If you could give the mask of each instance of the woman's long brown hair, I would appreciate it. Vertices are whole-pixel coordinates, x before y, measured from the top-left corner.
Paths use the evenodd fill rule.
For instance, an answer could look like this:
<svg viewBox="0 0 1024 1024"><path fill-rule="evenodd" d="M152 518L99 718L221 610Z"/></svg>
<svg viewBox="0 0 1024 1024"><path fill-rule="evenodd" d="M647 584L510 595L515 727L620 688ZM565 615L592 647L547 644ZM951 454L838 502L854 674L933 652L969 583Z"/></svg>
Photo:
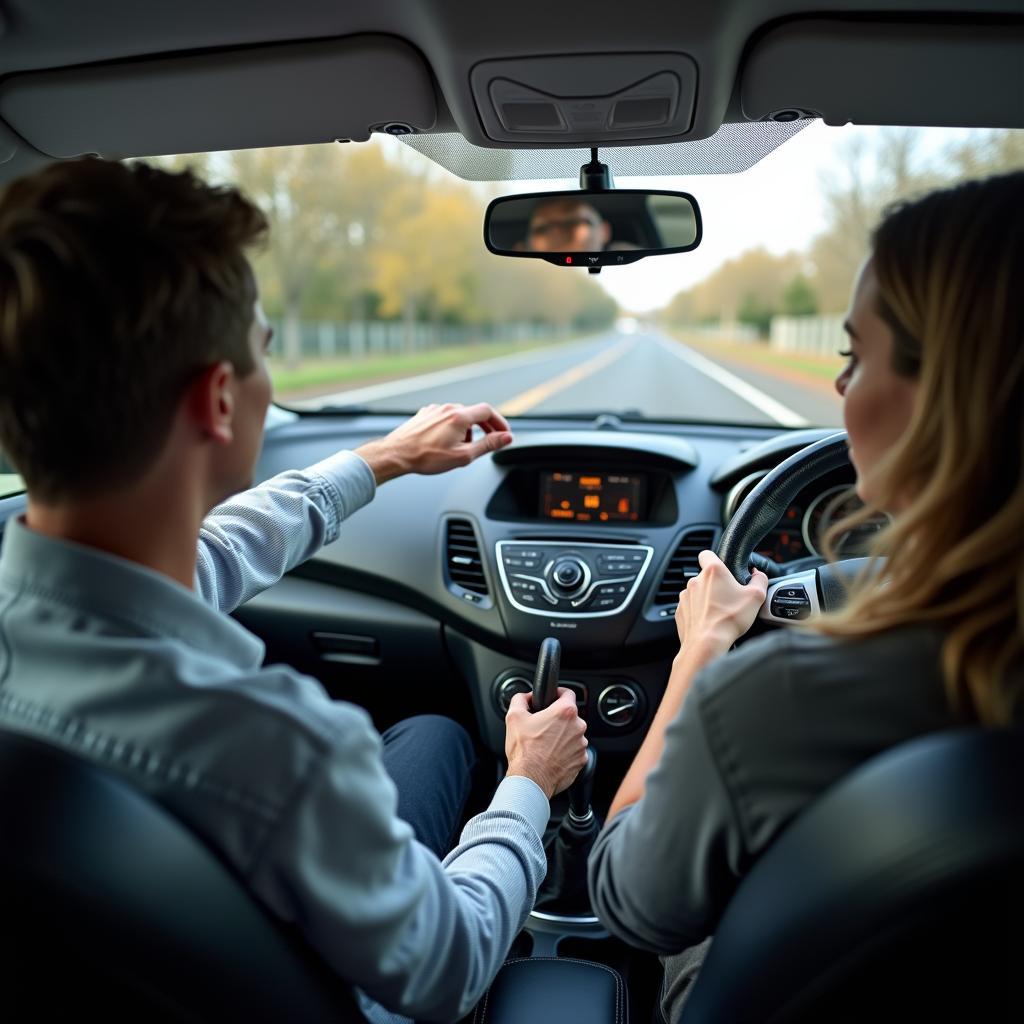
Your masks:
<svg viewBox="0 0 1024 1024"><path fill-rule="evenodd" d="M885 559L884 570L864 573L842 611L821 617L810 628L835 637L863 637L908 624L931 623L943 630L942 669L951 705L962 718L998 726L1019 719L1024 711L1024 173L1020 171L939 191L890 210L873 235L872 263L879 290L879 313L894 333L893 370L920 382L910 425L877 469L875 502L830 529L825 547L881 509L901 509L890 526L877 535L870 554Z"/></svg>

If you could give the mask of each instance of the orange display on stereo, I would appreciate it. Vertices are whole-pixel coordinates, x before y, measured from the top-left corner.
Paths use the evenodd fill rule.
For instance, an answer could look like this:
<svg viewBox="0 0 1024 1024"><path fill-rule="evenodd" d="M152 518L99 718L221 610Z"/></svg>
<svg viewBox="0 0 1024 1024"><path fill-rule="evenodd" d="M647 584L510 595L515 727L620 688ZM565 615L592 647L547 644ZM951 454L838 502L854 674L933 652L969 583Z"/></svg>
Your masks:
<svg viewBox="0 0 1024 1024"><path fill-rule="evenodd" d="M540 482L540 514L546 518L580 522L634 521L640 520L646 489L645 476L608 473L564 471L543 471Z"/></svg>

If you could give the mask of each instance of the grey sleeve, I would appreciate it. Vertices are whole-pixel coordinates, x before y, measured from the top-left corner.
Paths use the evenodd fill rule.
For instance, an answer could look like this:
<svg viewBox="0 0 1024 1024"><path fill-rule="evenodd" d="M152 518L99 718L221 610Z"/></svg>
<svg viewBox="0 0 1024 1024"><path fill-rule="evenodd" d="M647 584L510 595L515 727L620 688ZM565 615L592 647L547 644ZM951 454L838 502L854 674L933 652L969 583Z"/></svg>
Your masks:
<svg viewBox="0 0 1024 1024"><path fill-rule="evenodd" d="M227 613L277 582L285 573L337 538L342 521L371 500L375 492L375 480L369 466L353 452L341 452L305 470L287 471L218 505L207 515L200 529L195 580L195 591L213 607Z"/></svg>
<svg viewBox="0 0 1024 1024"><path fill-rule="evenodd" d="M727 781L730 766L720 763L722 752L709 730L707 711L708 698L727 690L735 680L772 672L772 653L766 654L763 646L753 644L708 666L694 681L681 710L667 730L663 756L648 778L643 799L614 818L600 835L589 861L590 892L595 912L610 931L628 943L662 954L672 954L701 942L712 933L749 860L746 838L734 801L735 795ZM749 685L756 686L759 679L748 678Z"/></svg>
<svg viewBox="0 0 1024 1024"><path fill-rule="evenodd" d="M742 844L727 793L714 762L695 701L687 699L682 712L667 730L664 756L648 778L644 798L619 814L602 832L591 855L588 868L593 909L609 931L630 944L666 955L702 941L712 930L716 912L735 888Z"/></svg>
<svg viewBox="0 0 1024 1024"><path fill-rule="evenodd" d="M379 739L360 710L346 707L343 734L336 749L315 772L250 874L250 883L270 907L287 920L293 921L338 973L386 1008L421 1019L456 1019L472 1009L499 968L531 907L546 866L541 837L549 806L542 791L527 779L506 779L500 786L488 810L467 823L458 847L442 862L414 839L411 828L396 816L397 794L381 763Z"/></svg>

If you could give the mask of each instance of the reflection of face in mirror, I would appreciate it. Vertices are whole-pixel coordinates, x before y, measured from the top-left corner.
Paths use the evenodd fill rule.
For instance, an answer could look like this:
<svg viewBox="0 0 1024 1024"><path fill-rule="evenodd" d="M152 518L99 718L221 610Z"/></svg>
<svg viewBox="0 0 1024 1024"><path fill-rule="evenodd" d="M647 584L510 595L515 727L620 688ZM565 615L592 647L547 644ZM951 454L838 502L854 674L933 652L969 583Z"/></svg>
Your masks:
<svg viewBox="0 0 1024 1024"><path fill-rule="evenodd" d="M695 205L689 196L670 193L651 193L642 190L566 192L504 197L495 200L488 209L485 227L488 248L500 254L537 256L572 265L575 260L565 258L572 253L631 252L637 255L604 262L631 262L642 254L651 255L661 251L694 248L698 240L699 222Z"/></svg>
<svg viewBox="0 0 1024 1024"><path fill-rule="evenodd" d="M611 226L589 202L572 197L558 197L539 201L531 213L527 238L523 248L527 251L554 252L594 252L604 250L611 237Z"/></svg>

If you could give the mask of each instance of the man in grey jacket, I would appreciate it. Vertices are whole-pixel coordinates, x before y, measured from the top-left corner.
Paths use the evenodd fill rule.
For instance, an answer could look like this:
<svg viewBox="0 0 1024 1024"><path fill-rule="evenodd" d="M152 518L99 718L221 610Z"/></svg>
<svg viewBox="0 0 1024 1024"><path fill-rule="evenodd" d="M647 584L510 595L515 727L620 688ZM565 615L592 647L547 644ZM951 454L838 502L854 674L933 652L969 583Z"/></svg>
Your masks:
<svg viewBox="0 0 1024 1024"><path fill-rule="evenodd" d="M404 473L442 473L511 442L508 423L489 406L429 406L385 438L250 489L271 389L264 359L270 336L245 252L267 231L262 214L233 189L208 187L191 175L88 159L54 166L9 185L0 203L0 443L27 483L26 516L8 524L0 559L0 726L26 731L119 771L174 812L222 855L275 915L294 923L341 976L356 986L370 1018L387 1019L387 1010L429 1019L455 1019L482 995L530 909L546 866L541 841L551 796L569 784L585 760L584 726L568 691L546 711L531 716L525 696L515 699L507 720L508 772L487 810L467 823L455 848L445 849L465 794L469 742L451 722L415 720L382 741L362 709L330 700L317 682L284 666L263 667L262 643L225 614L337 536L343 520L372 499L376 487ZM417 793L402 792L402 773L419 776Z"/></svg>

